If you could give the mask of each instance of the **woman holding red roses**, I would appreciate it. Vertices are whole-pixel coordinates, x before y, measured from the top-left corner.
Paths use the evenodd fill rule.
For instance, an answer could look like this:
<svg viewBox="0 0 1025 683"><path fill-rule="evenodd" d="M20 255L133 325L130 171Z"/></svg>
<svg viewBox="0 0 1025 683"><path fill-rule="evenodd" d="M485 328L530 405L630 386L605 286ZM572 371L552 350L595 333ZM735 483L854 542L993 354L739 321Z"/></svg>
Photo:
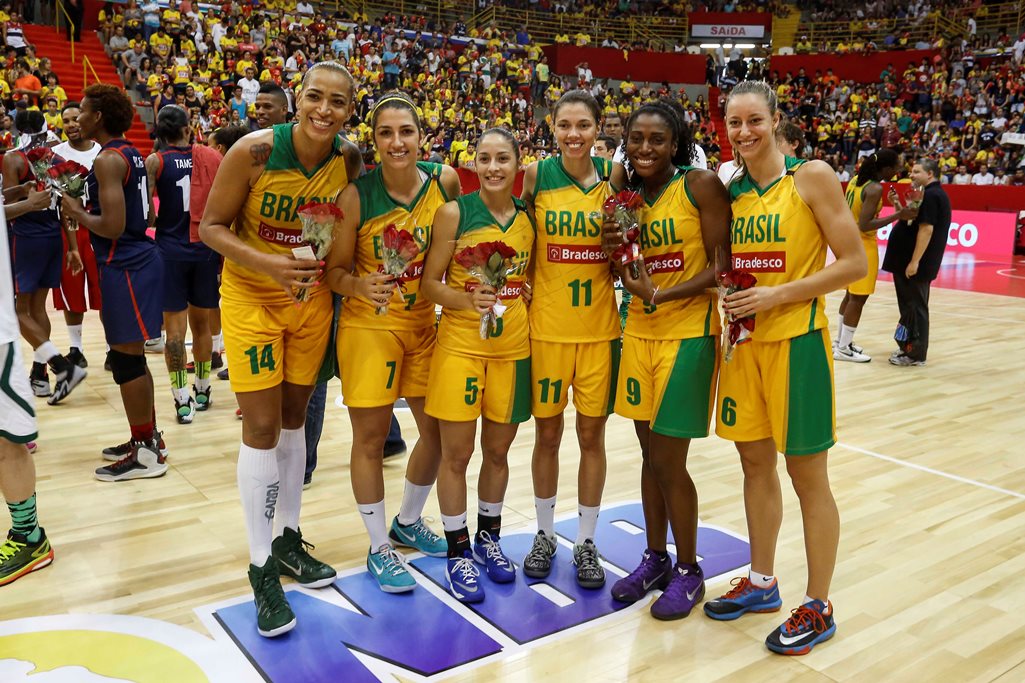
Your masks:
<svg viewBox="0 0 1025 683"><path fill-rule="evenodd" d="M477 602L485 598L477 563L484 566L489 579L502 584L515 580L515 566L500 548L501 513L509 476L507 455L520 423L530 418L530 346L526 305L523 299L524 276L533 252L535 236L534 224L525 204L511 195L519 164L518 145L513 135L503 128L491 128L479 138L476 167L481 189L445 205L436 213L433 244L426 260L422 287L431 300L443 307L435 353L431 364L426 412L439 420L443 461L438 476L438 492L448 551L447 575L451 593L462 602ZM478 528L472 547L468 530L466 472L475 447L477 418L483 417L481 442L483 460L478 481Z"/></svg>
<svg viewBox="0 0 1025 683"><path fill-rule="evenodd" d="M697 562L698 494L685 464L691 439L708 436L718 367L718 336L720 329L713 288L715 255L729 253L729 197L713 171L688 167L695 147L681 107L673 102L662 100L639 107L628 120L625 133L626 153L635 186L644 199L639 213L641 257L638 268L619 267L625 287L634 295L627 320L616 397L615 412L633 420L642 451L641 489L648 546L637 569L612 587L614 599L631 603L642 599L656 587L664 592L651 606L652 616L663 620L685 618L704 595L704 576ZM622 244L620 223L607 221L606 247ZM667 550L667 524L671 525L678 559L674 567Z"/></svg>
<svg viewBox="0 0 1025 683"><path fill-rule="evenodd" d="M350 466L353 492L370 540L367 567L385 593L410 591L417 585L393 545L410 547L432 556L445 556L445 541L422 522L422 511L436 479L441 456L437 421L423 412L427 382L435 340L435 309L421 290L421 275L436 211L461 191L457 175L451 167L416 161L423 132L416 107L406 95L395 92L381 99L371 113L371 125L381 164L345 188L337 201L344 215L328 265L328 281L333 290L347 297L340 316L337 346L343 392L353 431ZM387 525L382 455L392 418L394 404L401 396L406 400L418 425L419 437L407 463L404 493L399 512Z"/></svg>
<svg viewBox="0 0 1025 683"><path fill-rule="evenodd" d="M741 176L732 182L732 268L754 273L758 284L724 296L724 310L732 318L755 316L749 342L738 345L719 375L717 434L736 443L744 473L744 495L751 549L751 575L737 579L732 590L703 606L708 617L728 621L747 613L776 611L783 605L773 572L775 548L782 517L782 497L776 469L778 451L785 454L788 473L801 504L808 566L808 582L805 598L789 619L767 636L766 647L781 654L804 654L833 635L835 626L828 596L838 546L839 518L828 480L827 451L835 443L832 356L824 305L824 293L841 289L866 273L867 265L858 230L833 169L821 161L803 161L783 156L773 135L781 120L774 92L763 82L746 81L735 86L727 102L726 120L729 139L741 162ZM825 266L827 245L837 257L833 264Z"/></svg>

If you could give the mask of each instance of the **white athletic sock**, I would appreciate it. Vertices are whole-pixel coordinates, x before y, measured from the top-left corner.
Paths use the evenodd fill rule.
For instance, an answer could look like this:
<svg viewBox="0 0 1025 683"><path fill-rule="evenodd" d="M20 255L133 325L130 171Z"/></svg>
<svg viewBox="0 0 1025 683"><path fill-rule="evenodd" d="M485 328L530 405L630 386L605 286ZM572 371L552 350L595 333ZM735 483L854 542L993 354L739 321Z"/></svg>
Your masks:
<svg viewBox="0 0 1025 683"><path fill-rule="evenodd" d="M370 544L372 552L377 552L383 545L390 545L386 527L385 508L384 498L380 501L372 504L356 504L360 513L370 539Z"/></svg>
<svg viewBox="0 0 1025 683"><path fill-rule="evenodd" d="M850 326L846 325L842 325L839 337L838 346L842 349L846 349L853 341L856 330L856 326Z"/></svg>
<svg viewBox="0 0 1025 683"><path fill-rule="evenodd" d="M539 531L543 531L548 537L554 537L554 512L557 496L553 496L549 498L539 498L535 497L535 509Z"/></svg>
<svg viewBox="0 0 1025 683"><path fill-rule="evenodd" d="M467 514L465 511L458 515L441 515L444 531L448 532L452 532L467 528Z"/></svg>
<svg viewBox="0 0 1025 683"><path fill-rule="evenodd" d="M76 325L67 325L67 328L70 341L70 347L77 348L81 350L82 346L83 324L78 324Z"/></svg>
<svg viewBox="0 0 1025 683"><path fill-rule="evenodd" d="M588 506L578 505L578 532L576 542L578 545L589 539L593 541L595 533L600 506Z"/></svg>
<svg viewBox="0 0 1025 683"><path fill-rule="evenodd" d="M414 523L421 518L427 500L432 489L432 485L415 485L407 479L404 486L404 492L398 516L398 521L400 525L407 526Z"/></svg>
<svg viewBox="0 0 1025 683"><path fill-rule="evenodd" d="M481 515L491 517L497 517L501 515L503 508L503 503L502 501L495 503L488 502L478 499L478 514Z"/></svg>
<svg viewBox="0 0 1025 683"><path fill-rule="evenodd" d="M201 392L205 392L210 386L210 378L209 377L205 378L195 378L194 383L197 391Z"/></svg>
<svg viewBox="0 0 1025 683"><path fill-rule="evenodd" d="M755 572L753 570L749 572L749 581L757 587L762 588L766 588L770 587L775 579L774 575L766 575Z"/></svg>
<svg viewBox="0 0 1025 683"><path fill-rule="evenodd" d="M215 335L212 336L212 348L213 352L223 353L224 349L223 344L223 333Z"/></svg>
<svg viewBox="0 0 1025 683"><path fill-rule="evenodd" d="M833 340L836 341L839 339L839 336L844 325L844 315L838 312L837 318L836 325L834 329L834 335Z"/></svg>
<svg viewBox="0 0 1025 683"><path fill-rule="evenodd" d="M278 468L274 449L265 450L252 448L243 444L240 446L237 470L237 481L245 518L251 562L258 567L263 567L271 553L272 532L275 509L279 494Z"/></svg>
<svg viewBox="0 0 1025 683"><path fill-rule="evenodd" d="M35 362L46 364L52 357L59 355L59 352L55 345L49 340L47 340L34 349L34 358Z"/></svg>
<svg viewBox="0 0 1025 683"><path fill-rule="evenodd" d="M816 599L811 597L806 594L803 600L802 605L808 604L814 601ZM825 604L828 600L829 599L821 601Z"/></svg>
<svg viewBox="0 0 1025 683"><path fill-rule="evenodd" d="M277 464L281 488L277 503L274 530L274 538L280 536L286 527L298 531L306 458L305 429L301 427L297 429L281 429L276 452Z"/></svg>
<svg viewBox="0 0 1025 683"><path fill-rule="evenodd" d="M178 388L171 387L172 393L175 400L180 404L185 404L188 402L190 395L188 387Z"/></svg>

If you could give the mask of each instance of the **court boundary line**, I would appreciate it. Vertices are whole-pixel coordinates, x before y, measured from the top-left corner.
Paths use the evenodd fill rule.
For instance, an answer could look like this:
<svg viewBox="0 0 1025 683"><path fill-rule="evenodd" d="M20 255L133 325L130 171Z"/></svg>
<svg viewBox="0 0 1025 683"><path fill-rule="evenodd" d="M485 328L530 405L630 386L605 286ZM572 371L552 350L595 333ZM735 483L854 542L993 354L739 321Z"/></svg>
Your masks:
<svg viewBox="0 0 1025 683"><path fill-rule="evenodd" d="M1025 494L957 475L933 468L882 454L842 442L838 442L837 446L888 462L931 474L962 483L967 484L1016 498L1020 500L1025 500Z"/></svg>

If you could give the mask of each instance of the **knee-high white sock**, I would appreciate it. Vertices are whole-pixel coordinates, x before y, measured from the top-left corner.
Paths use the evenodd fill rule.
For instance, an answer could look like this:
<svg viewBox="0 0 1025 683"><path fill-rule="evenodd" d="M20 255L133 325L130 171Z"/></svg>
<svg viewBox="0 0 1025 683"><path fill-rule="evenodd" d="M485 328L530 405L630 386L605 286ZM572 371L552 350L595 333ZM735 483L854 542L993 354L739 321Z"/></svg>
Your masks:
<svg viewBox="0 0 1025 683"><path fill-rule="evenodd" d="M404 492L398 516L398 520L401 525L407 526L417 521L421 517L432 487L431 485L418 485L414 484L407 479L405 482Z"/></svg>
<svg viewBox="0 0 1025 683"><path fill-rule="evenodd" d="M838 341L842 329L844 325L844 315L838 312L837 318L836 325L834 329L834 335L833 339Z"/></svg>
<svg viewBox="0 0 1025 683"><path fill-rule="evenodd" d="M221 333L216 335L212 335L212 352L223 353L224 350L223 345L223 333Z"/></svg>
<svg viewBox="0 0 1025 683"><path fill-rule="evenodd" d="M82 349L83 324L78 324L76 325L67 325L70 343L69 346L72 348Z"/></svg>
<svg viewBox="0 0 1025 683"><path fill-rule="evenodd" d="M265 450L252 448L243 444L240 447L237 471L237 481L246 524L251 562L260 568L264 565L271 552L272 533L276 506L280 492L277 463L274 449Z"/></svg>
<svg viewBox="0 0 1025 683"><path fill-rule="evenodd" d="M383 499L381 501L371 504L356 504L370 539L371 552L376 552L384 545L390 545L387 529L385 513L385 503Z"/></svg>
<svg viewBox="0 0 1025 683"><path fill-rule="evenodd" d="M535 508L538 527L539 531L543 531L547 537L554 537L554 511L556 503L556 495L549 498L539 498L535 497Z"/></svg>
<svg viewBox="0 0 1025 683"><path fill-rule="evenodd" d="M298 531L301 505L302 489L305 472L306 455L305 434L304 428L295 429L281 429L276 454L281 489L277 503L274 531L274 538L280 536L286 527Z"/></svg>
<svg viewBox="0 0 1025 683"><path fill-rule="evenodd" d="M842 349L847 348L853 341L856 330L856 326L849 326L845 324L841 326L839 337L838 346Z"/></svg>
<svg viewBox="0 0 1025 683"><path fill-rule="evenodd" d="M576 542L578 545L589 539L593 540L594 538L600 506L590 506L578 505L578 532Z"/></svg>

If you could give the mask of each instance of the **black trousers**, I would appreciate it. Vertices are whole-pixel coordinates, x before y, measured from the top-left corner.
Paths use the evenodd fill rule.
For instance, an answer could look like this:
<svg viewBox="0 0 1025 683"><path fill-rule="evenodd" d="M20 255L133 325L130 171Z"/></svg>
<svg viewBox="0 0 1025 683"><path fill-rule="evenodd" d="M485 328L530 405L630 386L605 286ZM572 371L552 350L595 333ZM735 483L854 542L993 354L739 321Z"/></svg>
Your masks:
<svg viewBox="0 0 1025 683"><path fill-rule="evenodd" d="M892 273L900 316L900 324L906 332L907 337L901 349L914 360L926 361L929 339L929 311L928 306L931 282L927 280L909 279L902 273Z"/></svg>

